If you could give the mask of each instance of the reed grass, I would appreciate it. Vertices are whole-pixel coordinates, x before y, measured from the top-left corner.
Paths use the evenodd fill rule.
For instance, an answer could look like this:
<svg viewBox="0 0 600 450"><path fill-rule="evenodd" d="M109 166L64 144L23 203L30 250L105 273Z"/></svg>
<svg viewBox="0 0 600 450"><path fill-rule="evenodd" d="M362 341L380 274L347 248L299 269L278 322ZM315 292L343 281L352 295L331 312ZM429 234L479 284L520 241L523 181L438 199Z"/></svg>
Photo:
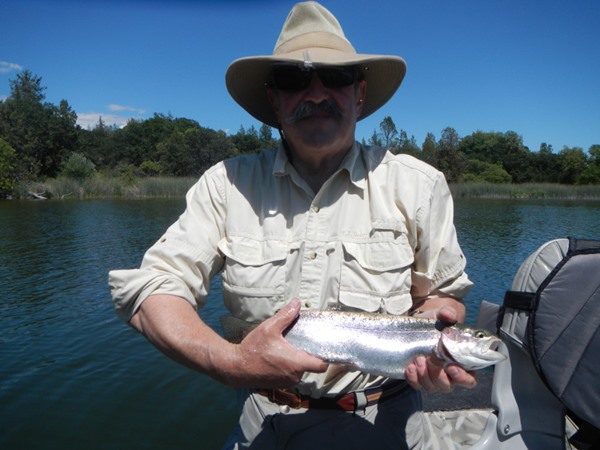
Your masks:
<svg viewBox="0 0 600 450"><path fill-rule="evenodd" d="M462 183L450 185L450 188L454 199L461 198L520 199L553 199L576 200L600 200L600 185L567 185L544 183L504 184L480 183Z"/></svg>
<svg viewBox="0 0 600 450"><path fill-rule="evenodd" d="M43 194L46 198L61 199L138 198L160 198L183 197L189 189L198 179L193 177L150 177L133 179L129 178L97 175L84 180L78 180L62 177L41 182L30 182L18 184L16 195L19 198L28 198L30 193ZM553 199L576 200L600 200L600 185L565 185L545 183L510 184L475 183L462 183L449 185L454 199L467 198L512 199Z"/></svg>
<svg viewBox="0 0 600 450"><path fill-rule="evenodd" d="M89 199L112 198L160 198L183 197L192 185L196 182L198 178L188 177L183 178L167 177L153 177L134 179L135 180L116 177L106 177L97 175L83 180L78 180L62 177L54 179L49 179L42 182L30 182L19 184L17 188L17 198L29 198L31 193L42 194L45 198L60 199Z"/></svg>

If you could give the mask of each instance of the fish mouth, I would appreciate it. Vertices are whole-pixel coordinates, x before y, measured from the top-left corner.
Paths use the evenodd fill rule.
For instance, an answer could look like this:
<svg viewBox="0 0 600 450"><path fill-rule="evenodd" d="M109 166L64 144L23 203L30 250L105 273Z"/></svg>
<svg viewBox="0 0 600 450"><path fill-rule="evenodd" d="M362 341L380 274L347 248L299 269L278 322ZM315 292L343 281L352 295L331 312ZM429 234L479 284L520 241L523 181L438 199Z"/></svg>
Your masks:
<svg viewBox="0 0 600 450"><path fill-rule="evenodd" d="M493 338L495 339L490 339L490 341L485 343L482 347L483 352L497 352L500 346L501 340L498 338Z"/></svg>
<svg viewBox="0 0 600 450"><path fill-rule="evenodd" d="M498 351L502 340L496 336L488 336L484 338L479 338L476 343L471 339L465 339L465 335L447 333L444 340L444 334L438 343L435 353L435 356L449 364L455 363L468 370L476 370L497 363L506 359L506 355Z"/></svg>
<svg viewBox="0 0 600 450"><path fill-rule="evenodd" d="M504 360L508 357L499 351L500 345L502 341L500 338L494 338L484 344L481 348L481 357L486 360L499 362Z"/></svg>
<svg viewBox="0 0 600 450"><path fill-rule="evenodd" d="M497 352L500 347L500 343L502 342L500 339L496 338L497 339L492 339L485 347L485 351L490 351Z"/></svg>

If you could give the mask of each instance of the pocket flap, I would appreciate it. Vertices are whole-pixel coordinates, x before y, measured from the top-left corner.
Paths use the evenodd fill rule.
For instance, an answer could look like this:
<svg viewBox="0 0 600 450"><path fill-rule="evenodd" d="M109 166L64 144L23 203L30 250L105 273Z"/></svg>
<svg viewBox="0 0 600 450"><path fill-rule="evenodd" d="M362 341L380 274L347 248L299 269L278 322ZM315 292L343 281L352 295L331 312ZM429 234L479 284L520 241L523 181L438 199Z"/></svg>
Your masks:
<svg viewBox="0 0 600 450"><path fill-rule="evenodd" d="M260 266L269 263L273 263L286 260L288 249L287 244L281 241L274 241L272 240L264 241L248 238L237 238L224 238L218 244L218 248L227 258L248 266Z"/></svg>
<svg viewBox="0 0 600 450"><path fill-rule="evenodd" d="M343 245L345 252L358 262L359 265L365 269L375 271L388 271L403 268L411 265L414 260L414 256L407 242L399 239L392 241L377 241L364 243L344 242Z"/></svg>

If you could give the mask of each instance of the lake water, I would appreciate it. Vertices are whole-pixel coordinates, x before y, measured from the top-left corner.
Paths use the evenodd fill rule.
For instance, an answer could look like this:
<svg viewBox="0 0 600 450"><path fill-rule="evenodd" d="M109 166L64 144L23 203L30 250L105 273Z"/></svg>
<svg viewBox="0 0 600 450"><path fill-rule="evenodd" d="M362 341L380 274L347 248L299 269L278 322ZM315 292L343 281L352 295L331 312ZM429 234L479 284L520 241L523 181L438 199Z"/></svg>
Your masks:
<svg viewBox="0 0 600 450"><path fill-rule="evenodd" d="M117 318L112 307L106 282L109 269L137 267L144 252L184 209L184 200L104 201L0 202L0 449L52 449L56 448L117 449L219 449L237 420L233 391L170 361ZM461 200L456 205L456 225L460 241L468 260L468 272L476 284L466 300L469 307L468 322L474 323L479 302L484 299L500 303L520 263L543 242L558 237L600 238L600 203ZM215 327L223 310L219 301L220 286L216 279L208 306L201 312L206 321Z"/></svg>

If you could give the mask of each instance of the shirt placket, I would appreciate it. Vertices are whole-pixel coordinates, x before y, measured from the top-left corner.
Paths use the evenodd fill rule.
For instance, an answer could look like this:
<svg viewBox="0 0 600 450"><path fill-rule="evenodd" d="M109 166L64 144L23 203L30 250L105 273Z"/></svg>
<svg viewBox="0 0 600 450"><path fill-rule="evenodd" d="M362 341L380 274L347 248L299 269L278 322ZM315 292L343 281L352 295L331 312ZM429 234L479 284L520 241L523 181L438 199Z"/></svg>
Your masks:
<svg viewBox="0 0 600 450"><path fill-rule="evenodd" d="M328 227L325 213L319 205L318 196L312 202L307 214L305 237L302 259L302 273L299 288L299 296L302 301L305 308L319 308L324 306L320 304L323 290L323 284L328 267L327 243Z"/></svg>
<svg viewBox="0 0 600 450"><path fill-rule="evenodd" d="M305 308L317 308L321 291L322 275L326 263L322 243L322 216L321 209L316 200L312 202L307 214L306 231L302 259L302 274L298 294Z"/></svg>

